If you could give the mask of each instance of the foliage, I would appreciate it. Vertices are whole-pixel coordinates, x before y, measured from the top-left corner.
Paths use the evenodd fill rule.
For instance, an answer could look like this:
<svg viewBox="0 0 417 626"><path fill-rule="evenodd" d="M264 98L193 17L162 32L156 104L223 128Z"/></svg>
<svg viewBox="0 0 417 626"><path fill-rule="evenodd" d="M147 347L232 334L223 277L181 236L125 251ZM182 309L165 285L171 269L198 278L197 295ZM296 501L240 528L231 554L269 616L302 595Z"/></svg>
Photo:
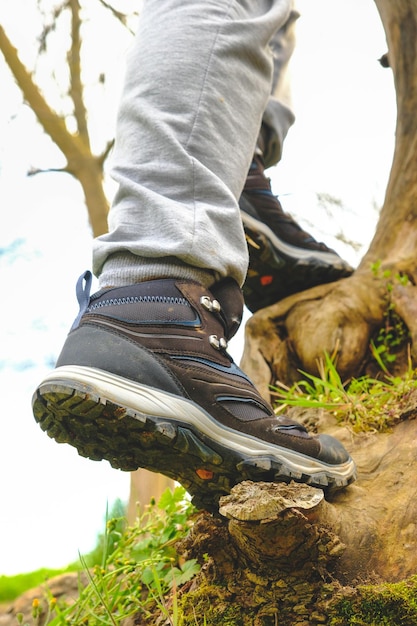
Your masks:
<svg viewBox="0 0 417 626"><path fill-rule="evenodd" d="M283 411L289 406L296 406L306 408L322 408L331 412L342 422L347 423L357 432L374 430L382 432L388 429L399 420L411 393L417 389L417 371L409 364L407 372L402 376L393 376L386 372L381 379L372 378L368 376L353 378L345 384L340 378L334 360L325 352L324 358L319 364L319 375L315 376L306 372L300 372L305 378L289 387L279 383L272 390L272 395L275 400L277 413Z"/></svg>
<svg viewBox="0 0 417 626"><path fill-rule="evenodd" d="M396 359L396 353L410 341L410 334L408 329L404 322L395 310L395 306L392 299L392 295L395 285L399 285L406 286L410 282L407 275L393 272L389 269L382 270L381 262L372 264L371 269L375 277L383 281L385 285L386 294L385 292L386 307L384 313L384 323L378 330L375 337L371 340L371 352L380 367L384 372Z"/></svg>
<svg viewBox="0 0 417 626"><path fill-rule="evenodd" d="M178 557L175 546L178 540L186 536L193 522L194 507L187 498L185 490L178 486L174 491L166 490L156 506L154 501L132 527L126 527L124 519L114 518L108 520L102 540L102 562L89 568L86 558L80 557L89 582L84 586L80 585L79 595L74 604L70 605L51 596L47 597L49 612L45 624L52 626L63 626L69 624L96 626L115 626L131 615L140 614L142 619L152 623L154 613L162 614L169 624L177 624L177 589L192 578L201 569L195 560L183 561ZM37 599L33 607L33 626L37 625L41 617L42 605Z"/></svg>

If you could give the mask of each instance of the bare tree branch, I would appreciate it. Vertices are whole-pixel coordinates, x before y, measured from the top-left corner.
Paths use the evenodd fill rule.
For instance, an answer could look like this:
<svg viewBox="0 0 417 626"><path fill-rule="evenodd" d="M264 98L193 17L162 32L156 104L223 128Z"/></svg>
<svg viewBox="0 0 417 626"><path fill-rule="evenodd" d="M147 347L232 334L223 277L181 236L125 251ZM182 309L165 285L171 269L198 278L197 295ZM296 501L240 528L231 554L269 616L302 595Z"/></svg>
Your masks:
<svg viewBox="0 0 417 626"><path fill-rule="evenodd" d="M68 0L64 0L61 4L56 6L53 8L51 17L47 21L45 15L42 9L41 2L38 1L38 9L44 17L44 25L42 31L38 37L39 45L39 53L45 53L47 49L47 41L48 37L51 32L55 31L57 22L60 16L67 7L68 3Z"/></svg>
<svg viewBox="0 0 417 626"><path fill-rule="evenodd" d="M33 111L44 130L58 147L67 159L67 164L64 169L76 178L82 186L94 236L107 232L107 223L108 201L103 190L103 175L102 158L93 155L87 141L79 134L72 134L67 128L64 119L52 108L47 103L39 87L34 81L31 73L21 62L17 52L0 24L0 49L22 93L25 100Z"/></svg>
<svg viewBox="0 0 417 626"><path fill-rule="evenodd" d="M98 160L101 165L103 166L108 156L114 145L115 141L113 138L112 140L108 141L106 146L102 153L98 156Z"/></svg>
<svg viewBox="0 0 417 626"><path fill-rule="evenodd" d="M126 14L120 12L116 9L110 4L104 0L98 0L99 4L101 4L105 9L109 10L116 19L133 35L134 35L134 31L128 26Z"/></svg>
<svg viewBox="0 0 417 626"><path fill-rule="evenodd" d="M69 166L85 155L85 149L82 142L78 136L69 132L64 121L48 104L43 96L39 87L34 81L32 75L23 64L20 59L16 50L7 36L2 26L0 24L0 49L25 99L33 111L45 131L60 149L67 159Z"/></svg>
<svg viewBox="0 0 417 626"><path fill-rule="evenodd" d="M71 23L71 46L68 55L68 62L70 73L70 94L74 107L74 114L79 134L86 146L90 147L90 142L87 121L87 111L84 102L84 90L81 78L81 30L80 5L79 0L69 0L69 7L71 11L72 22Z"/></svg>

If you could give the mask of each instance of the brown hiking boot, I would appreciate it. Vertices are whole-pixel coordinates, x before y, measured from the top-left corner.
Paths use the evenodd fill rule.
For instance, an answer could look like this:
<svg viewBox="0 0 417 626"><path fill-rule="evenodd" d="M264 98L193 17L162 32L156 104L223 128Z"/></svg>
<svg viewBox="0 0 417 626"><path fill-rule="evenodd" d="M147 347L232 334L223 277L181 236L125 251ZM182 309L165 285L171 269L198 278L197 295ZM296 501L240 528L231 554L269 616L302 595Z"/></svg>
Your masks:
<svg viewBox="0 0 417 626"><path fill-rule="evenodd" d="M103 290L90 297L91 275L89 271L79 279L77 287L80 312L70 332L54 370L41 383L33 397L33 410L36 419L49 436L76 447L81 455L96 460L107 459L113 467L129 471L142 467L164 474L180 482L194 497L196 504L207 509L215 509L219 498L241 480L284 481L295 480L326 489L342 488L355 480L355 465L342 444L328 435L312 436L299 424L285 417L277 417L246 376L235 364L227 352L227 340L236 332L242 315L243 301L240 289L233 280L224 280L209 290L192 281L163 279Z"/></svg>
<svg viewBox="0 0 417 626"><path fill-rule="evenodd" d="M271 305L287 296L307 289L317 285L335 281L350 275L353 270L334 250L328 248L324 243L318 242L298 225L289 215L284 212L278 199L272 192L269 179L265 178L263 162L261 156L255 156L246 181L239 203L249 250L249 268L243 290L246 304L252 312Z"/></svg>

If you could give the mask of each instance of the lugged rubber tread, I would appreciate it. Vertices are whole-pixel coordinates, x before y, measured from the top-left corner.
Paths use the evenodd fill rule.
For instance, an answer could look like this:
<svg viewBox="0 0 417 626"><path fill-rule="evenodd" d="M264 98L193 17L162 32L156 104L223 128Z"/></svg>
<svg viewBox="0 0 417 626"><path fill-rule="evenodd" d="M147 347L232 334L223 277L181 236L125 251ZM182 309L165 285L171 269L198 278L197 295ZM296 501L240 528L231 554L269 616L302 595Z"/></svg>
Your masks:
<svg viewBox="0 0 417 626"><path fill-rule="evenodd" d="M300 481L329 491L342 488L354 481L355 475L348 478L332 476L323 471L310 476L286 465L284 457L279 461L267 455L255 457L245 456L242 451L227 447L179 420L156 415L148 415L110 400L93 389L74 381L47 381L38 388L33 400L33 410L35 418L45 432L59 443L69 443L76 448L81 456L98 461L106 459L114 468L132 472L140 467L166 475L180 482L188 491L197 507L216 512L219 497L228 493L235 484L243 480L270 481ZM206 479L199 478L197 471L203 469L213 476Z"/></svg>

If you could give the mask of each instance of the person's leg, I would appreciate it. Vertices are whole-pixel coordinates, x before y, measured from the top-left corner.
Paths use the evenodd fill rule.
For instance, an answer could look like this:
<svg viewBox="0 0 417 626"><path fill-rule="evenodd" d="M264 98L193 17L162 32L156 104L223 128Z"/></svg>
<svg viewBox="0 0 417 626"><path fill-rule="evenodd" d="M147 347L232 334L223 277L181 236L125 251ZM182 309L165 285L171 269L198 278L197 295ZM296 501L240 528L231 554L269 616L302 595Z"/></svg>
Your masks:
<svg viewBox="0 0 417 626"><path fill-rule="evenodd" d="M242 283L246 272L247 252L237 201L249 163L246 155L253 153L257 133L270 86L272 65L267 46L272 30L287 18L287 0L222 0L186 3L181 0L147 0L137 43L142 57L133 52L119 125L116 175L121 185L111 212L111 233L97 241L94 257L102 289L90 297L91 273L84 274L76 284L80 310L58 360L56 369L43 380L34 396L32 411L43 429L58 441L70 443L83 455L129 471L142 467L166 474L182 483L201 507L215 508L219 497L241 480L297 480L330 489L344 487L355 479L355 465L344 447L331 436L310 436L303 426L275 413L227 353L227 343L239 326L243 311ZM240 86L248 82L263 93L243 100ZM246 120L253 115L257 123Z"/></svg>
<svg viewBox="0 0 417 626"><path fill-rule="evenodd" d="M289 1L199 0L184 2L177 0L145 0L135 44L130 56L124 92L122 97L116 141L113 174L120 186L110 214L110 232L96 242L94 252L94 273L101 274L100 284L118 285L161 276L193 277L207 284L228 275L242 285L247 269L247 252L237 204L254 149L261 120L271 89L273 62L269 41L288 16Z"/></svg>
<svg viewBox="0 0 417 626"><path fill-rule="evenodd" d="M255 155L250 168L239 203L249 250L249 268L244 287L245 303L252 312L273 304L291 294L305 290L319 284L338 280L351 274L352 268L334 251L302 229L292 217L285 213L278 198L272 193L270 181L265 175L264 169L276 165L282 157L284 141L295 118L292 106L289 64L295 45L295 27L299 14L293 7L286 22L275 34L271 42L274 59L272 91L264 112Z"/></svg>
<svg viewBox="0 0 417 626"><path fill-rule="evenodd" d="M295 27L299 14L294 5L294 0L290 0L291 8L287 21L275 33L270 43L273 56L274 67L271 94L263 114L261 130L259 134L257 145L259 151L262 155L263 161L266 168L276 165L280 160L282 156L284 141L289 130L295 121L295 114L293 108L291 89L290 63L296 44L296 38Z"/></svg>

